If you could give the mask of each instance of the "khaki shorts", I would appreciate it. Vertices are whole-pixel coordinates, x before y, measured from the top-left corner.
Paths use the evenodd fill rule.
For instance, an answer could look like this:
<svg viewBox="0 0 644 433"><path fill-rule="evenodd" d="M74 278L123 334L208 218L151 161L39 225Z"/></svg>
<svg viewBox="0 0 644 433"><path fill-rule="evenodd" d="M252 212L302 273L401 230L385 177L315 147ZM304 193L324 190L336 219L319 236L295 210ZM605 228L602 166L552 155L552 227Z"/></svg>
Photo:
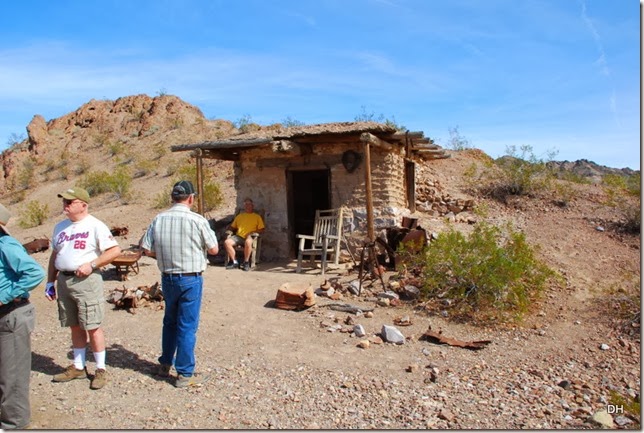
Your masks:
<svg viewBox="0 0 644 433"><path fill-rule="evenodd" d="M103 292L103 281L100 273L95 272L84 278L78 278L75 276L68 276L58 273L57 295L59 318L62 327L80 326L82 330L91 330L99 328L104 318L105 312L105 298Z"/></svg>
<svg viewBox="0 0 644 433"><path fill-rule="evenodd" d="M234 234L229 237L233 240L233 245L236 246L241 246L245 245L245 239L235 234Z"/></svg>

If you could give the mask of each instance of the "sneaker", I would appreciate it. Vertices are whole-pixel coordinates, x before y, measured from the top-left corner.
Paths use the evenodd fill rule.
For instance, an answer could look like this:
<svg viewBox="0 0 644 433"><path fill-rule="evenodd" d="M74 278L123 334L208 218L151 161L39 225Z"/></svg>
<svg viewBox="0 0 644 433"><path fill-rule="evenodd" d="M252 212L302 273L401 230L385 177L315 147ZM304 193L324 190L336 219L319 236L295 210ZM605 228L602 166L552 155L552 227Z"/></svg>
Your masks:
<svg viewBox="0 0 644 433"><path fill-rule="evenodd" d="M243 271L250 271L250 266L249 262L244 262L243 265Z"/></svg>
<svg viewBox="0 0 644 433"><path fill-rule="evenodd" d="M195 386L199 386L205 383L210 377L209 375L205 375L197 373L195 373L191 376L184 376L180 374L177 375L177 378L175 383L175 387L180 388L190 387Z"/></svg>
<svg viewBox="0 0 644 433"><path fill-rule="evenodd" d="M105 369L97 369L92 380L90 385L90 389L96 390L100 389L106 385L107 381L107 374Z"/></svg>
<svg viewBox="0 0 644 433"><path fill-rule="evenodd" d="M159 364L157 367L156 375L162 377L169 377L170 375L170 371L173 365Z"/></svg>
<svg viewBox="0 0 644 433"><path fill-rule="evenodd" d="M53 376L52 382L67 382L76 379L87 378L88 376L86 368L81 369L77 369L74 364L72 364L66 368L64 372Z"/></svg>
<svg viewBox="0 0 644 433"><path fill-rule="evenodd" d="M227 270L239 268L239 263L237 262L229 262L226 266L226 268Z"/></svg>

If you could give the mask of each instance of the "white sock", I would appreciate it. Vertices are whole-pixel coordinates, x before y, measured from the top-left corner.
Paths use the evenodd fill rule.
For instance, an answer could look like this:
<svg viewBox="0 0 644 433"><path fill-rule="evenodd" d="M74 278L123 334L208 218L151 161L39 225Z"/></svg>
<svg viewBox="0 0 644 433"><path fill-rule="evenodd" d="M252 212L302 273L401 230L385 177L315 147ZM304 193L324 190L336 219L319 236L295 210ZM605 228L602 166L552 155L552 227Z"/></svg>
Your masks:
<svg viewBox="0 0 644 433"><path fill-rule="evenodd" d="M86 348L82 347L84 348L75 348L73 349L74 357L74 364L75 368L80 370L85 368L86 360Z"/></svg>
<svg viewBox="0 0 644 433"><path fill-rule="evenodd" d="M106 367L105 358L106 360L106 352L104 349L103 351L94 353L94 357L96 364L96 369L105 369Z"/></svg>
<svg viewBox="0 0 644 433"><path fill-rule="evenodd" d="M234 260L233 261L234 264L238 264L238 262L236 259Z"/></svg>

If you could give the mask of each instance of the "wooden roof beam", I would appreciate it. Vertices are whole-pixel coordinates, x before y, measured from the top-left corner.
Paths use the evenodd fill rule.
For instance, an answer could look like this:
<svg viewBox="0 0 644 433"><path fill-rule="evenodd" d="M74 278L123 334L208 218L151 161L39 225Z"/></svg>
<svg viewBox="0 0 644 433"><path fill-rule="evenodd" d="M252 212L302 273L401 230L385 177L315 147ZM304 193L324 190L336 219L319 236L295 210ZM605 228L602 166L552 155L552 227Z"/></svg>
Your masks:
<svg viewBox="0 0 644 433"><path fill-rule="evenodd" d="M392 144L379 138L371 133L365 132L360 135L360 140L363 142L368 143L374 146L382 148L386 150L392 150L393 146Z"/></svg>

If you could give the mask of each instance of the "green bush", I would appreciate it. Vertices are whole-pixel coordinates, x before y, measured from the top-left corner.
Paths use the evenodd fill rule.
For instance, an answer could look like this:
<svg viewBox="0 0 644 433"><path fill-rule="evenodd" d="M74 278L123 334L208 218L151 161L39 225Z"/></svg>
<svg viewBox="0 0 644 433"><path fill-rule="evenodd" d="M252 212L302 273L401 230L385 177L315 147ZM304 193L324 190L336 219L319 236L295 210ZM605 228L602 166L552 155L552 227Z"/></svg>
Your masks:
<svg viewBox="0 0 644 433"><path fill-rule="evenodd" d="M458 126L456 127L448 129L450 138L447 144L447 147L456 151L461 151L472 148L470 141L466 138L460 135L459 130L458 132Z"/></svg>
<svg viewBox="0 0 644 433"><path fill-rule="evenodd" d="M23 228L30 228L35 227L41 225L45 222L48 217L49 209L47 204L42 204L36 201L30 201L21 210L19 220L19 226Z"/></svg>
<svg viewBox="0 0 644 433"><path fill-rule="evenodd" d="M390 118L385 118L384 114L376 115L373 111L368 113L364 104L361 108L362 112L353 119L357 122L374 122L383 123L399 131L405 131L407 128L403 125L397 123L394 116Z"/></svg>
<svg viewBox="0 0 644 433"><path fill-rule="evenodd" d="M223 201L223 195L218 184L210 180L213 176L212 171L204 167L203 180L204 212L208 212L214 210L220 206ZM196 170L196 166L193 164L184 164L178 169L176 178L173 180L172 185L173 184L180 180L190 180L196 188L198 188Z"/></svg>
<svg viewBox="0 0 644 433"><path fill-rule="evenodd" d="M118 155L122 153L125 149L125 144L121 141L120 140L116 142L109 144L108 149L108 154L113 157Z"/></svg>
<svg viewBox="0 0 644 433"><path fill-rule="evenodd" d="M619 210L622 214L624 220L623 227L626 231L634 233L639 233L641 229L641 174L638 172L630 176L608 174L604 176L602 180L602 186L607 196L606 204Z"/></svg>
<svg viewBox="0 0 644 433"><path fill-rule="evenodd" d="M509 146L506 150L507 154L490 163L484 163L482 172L475 171L466 173L470 178L470 185L476 185L474 189L483 194L502 201L511 195L533 195L542 190L550 190L554 176L552 170L548 167L547 162L535 156L531 146L525 145L518 149L514 146ZM557 152L550 152L547 159L552 159Z"/></svg>
<svg viewBox="0 0 644 433"><path fill-rule="evenodd" d="M34 185L35 179L35 162L30 158L24 161L22 168L17 174L16 185L20 190L24 190L29 189Z"/></svg>
<svg viewBox="0 0 644 433"><path fill-rule="evenodd" d="M169 191L172 184L163 190L157 193L153 201L153 208L158 209L163 209L167 208L172 204L171 197Z"/></svg>
<svg viewBox="0 0 644 433"><path fill-rule="evenodd" d="M130 173L125 167L119 167L112 173L104 171L92 172L86 174L80 181L80 186L86 189L92 197L108 192L114 193L118 198L127 199L129 196L132 180Z"/></svg>
<svg viewBox="0 0 644 433"><path fill-rule="evenodd" d="M288 116L280 123L282 123L284 127L292 127L305 126L305 123L296 119L292 118Z"/></svg>
<svg viewBox="0 0 644 433"><path fill-rule="evenodd" d="M484 223L479 223L468 237L453 228L441 234L416 258L420 263L423 285L421 292L424 299L437 301L441 309L445 307L438 300L447 300L453 317L484 322L502 322L519 320L529 308L532 302L538 298L548 282L556 277L556 273L538 260L535 256L535 251L527 242L524 235L507 226L504 234L500 228Z"/></svg>

